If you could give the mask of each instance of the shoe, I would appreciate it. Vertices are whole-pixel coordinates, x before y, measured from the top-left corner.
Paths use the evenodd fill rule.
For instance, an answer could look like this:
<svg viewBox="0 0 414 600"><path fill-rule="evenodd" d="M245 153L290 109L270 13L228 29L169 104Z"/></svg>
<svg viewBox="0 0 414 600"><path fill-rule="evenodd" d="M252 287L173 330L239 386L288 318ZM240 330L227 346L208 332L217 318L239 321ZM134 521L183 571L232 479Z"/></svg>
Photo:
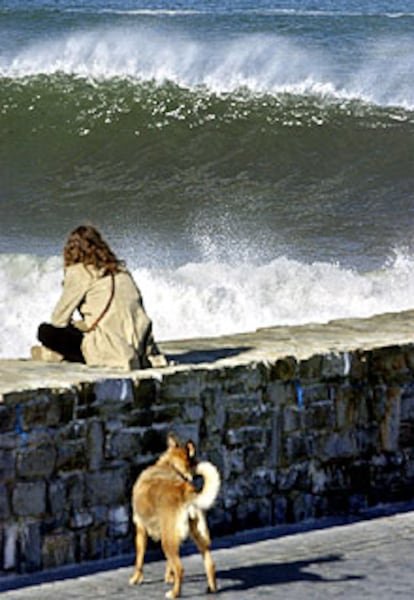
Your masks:
<svg viewBox="0 0 414 600"><path fill-rule="evenodd" d="M40 346L36 345L31 348L31 356L32 360L37 361L51 362L58 363L63 361L64 357L60 353L53 351L49 349L44 346Z"/></svg>

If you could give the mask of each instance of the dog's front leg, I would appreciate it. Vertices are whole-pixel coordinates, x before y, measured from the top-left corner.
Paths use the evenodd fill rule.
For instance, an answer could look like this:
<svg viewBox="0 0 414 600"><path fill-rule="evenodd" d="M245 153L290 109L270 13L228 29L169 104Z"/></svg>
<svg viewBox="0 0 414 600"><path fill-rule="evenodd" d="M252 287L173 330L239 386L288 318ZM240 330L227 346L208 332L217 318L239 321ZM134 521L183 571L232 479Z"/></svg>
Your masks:
<svg viewBox="0 0 414 600"><path fill-rule="evenodd" d="M129 581L130 585L138 584L142 583L143 579L143 566L144 558L147 542L147 535L146 531L142 525L138 523L136 526L136 532L135 541L136 555L135 572L131 577Z"/></svg>

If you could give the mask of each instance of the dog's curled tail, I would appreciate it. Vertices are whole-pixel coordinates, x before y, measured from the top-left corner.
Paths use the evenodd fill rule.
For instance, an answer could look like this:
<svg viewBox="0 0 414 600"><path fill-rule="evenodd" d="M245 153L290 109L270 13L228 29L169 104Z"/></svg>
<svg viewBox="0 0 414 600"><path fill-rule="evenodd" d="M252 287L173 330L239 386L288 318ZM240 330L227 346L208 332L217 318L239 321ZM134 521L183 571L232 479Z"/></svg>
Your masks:
<svg viewBox="0 0 414 600"><path fill-rule="evenodd" d="M196 468L196 473L204 478L203 489L197 494L195 501L196 506L202 510L206 511L212 507L217 497L220 487L220 477L218 469L211 463L207 461L203 461L198 464Z"/></svg>

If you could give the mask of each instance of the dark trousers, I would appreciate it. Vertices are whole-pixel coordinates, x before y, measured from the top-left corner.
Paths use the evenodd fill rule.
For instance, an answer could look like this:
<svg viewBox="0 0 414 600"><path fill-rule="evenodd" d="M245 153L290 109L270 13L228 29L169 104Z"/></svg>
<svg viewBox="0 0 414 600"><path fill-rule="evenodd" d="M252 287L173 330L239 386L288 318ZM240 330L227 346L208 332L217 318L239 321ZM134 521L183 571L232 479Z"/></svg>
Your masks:
<svg viewBox="0 0 414 600"><path fill-rule="evenodd" d="M59 353L63 356L65 360L72 362L78 362L85 363L85 361L81 349L81 345L84 334L75 327L70 325L66 327L57 327L48 323L42 323L38 329L38 338L41 343L49 349Z"/></svg>

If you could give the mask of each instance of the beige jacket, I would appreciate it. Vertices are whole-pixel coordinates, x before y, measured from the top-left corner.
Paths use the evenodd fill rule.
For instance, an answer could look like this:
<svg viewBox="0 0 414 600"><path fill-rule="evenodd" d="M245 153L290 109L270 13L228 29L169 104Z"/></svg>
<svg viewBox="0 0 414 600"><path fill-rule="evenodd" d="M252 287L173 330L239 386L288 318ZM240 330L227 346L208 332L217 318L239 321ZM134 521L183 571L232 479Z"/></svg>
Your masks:
<svg viewBox="0 0 414 600"><path fill-rule="evenodd" d="M144 309L141 294L128 271L124 270L115 274L114 296L108 310L92 331L87 331L103 311L111 295L112 282L110 276L102 276L102 273L92 266L79 263L66 268L62 294L52 314L52 325L63 327L72 322L80 329L86 332L83 339L81 349L87 364L93 366L105 366L129 368L138 368L149 366L147 357L152 354L158 354L158 350L153 339L151 322ZM73 318L77 309L80 313L81 321L75 322Z"/></svg>

